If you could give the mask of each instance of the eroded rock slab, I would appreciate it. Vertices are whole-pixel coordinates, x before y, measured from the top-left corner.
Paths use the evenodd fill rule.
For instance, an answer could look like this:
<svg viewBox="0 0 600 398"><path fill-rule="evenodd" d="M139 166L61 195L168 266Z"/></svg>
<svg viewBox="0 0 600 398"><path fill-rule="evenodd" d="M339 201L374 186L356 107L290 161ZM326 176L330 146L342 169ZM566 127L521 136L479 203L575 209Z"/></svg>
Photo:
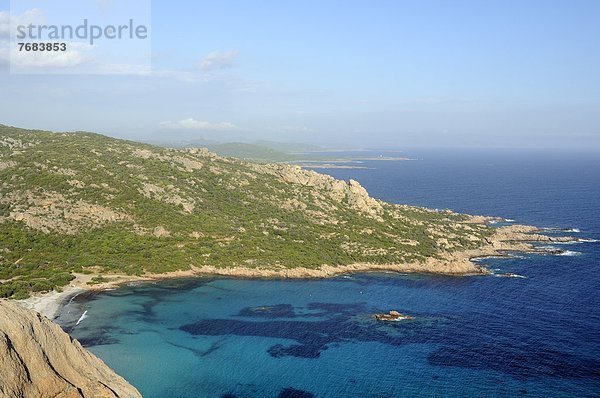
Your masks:
<svg viewBox="0 0 600 398"><path fill-rule="evenodd" d="M0 397L5 398L21 397L34 398L52 397L57 398L99 397L106 398L120 397L125 398L142 397L137 390L95 356L83 348L78 341L74 340L57 325L36 312L22 307L16 303L8 300L0 300Z"/></svg>

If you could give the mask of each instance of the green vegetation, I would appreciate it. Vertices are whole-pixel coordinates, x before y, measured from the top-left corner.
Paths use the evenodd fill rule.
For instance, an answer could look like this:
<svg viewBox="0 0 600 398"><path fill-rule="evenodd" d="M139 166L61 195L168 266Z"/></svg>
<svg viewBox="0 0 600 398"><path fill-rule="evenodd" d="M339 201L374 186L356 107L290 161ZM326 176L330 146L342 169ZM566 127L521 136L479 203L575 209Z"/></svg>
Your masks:
<svg viewBox="0 0 600 398"><path fill-rule="evenodd" d="M323 147L317 145L304 143L295 142L281 142L264 140L254 141L254 144L287 153L292 153L309 152L320 151L324 149Z"/></svg>
<svg viewBox="0 0 600 398"><path fill-rule="evenodd" d="M284 162L300 160L300 157L275 149L265 146L255 144L241 143L224 143L220 144L213 144L207 145L205 147L221 156L232 157L245 160L250 160L260 162Z"/></svg>
<svg viewBox="0 0 600 398"><path fill-rule="evenodd" d="M380 202L368 197L361 187L290 166L257 164L218 156L204 149L170 149L110 138L92 133L56 133L26 130L0 125L0 297L24 298L32 292L49 290L69 284L72 272L90 273L90 267L108 274L117 272L138 275L148 272L159 273L188 269L192 266L286 268L359 263L398 263L419 261L451 251L478 247L491 231L485 226L466 223L466 216Z"/></svg>
<svg viewBox="0 0 600 398"><path fill-rule="evenodd" d="M103 283L110 281L110 279L105 277L101 275L97 276L94 276L88 284L93 285L95 285Z"/></svg>
<svg viewBox="0 0 600 398"><path fill-rule="evenodd" d="M195 139L186 141L170 140L150 140L145 142L149 144L169 148L183 149L184 148L206 148L220 156L229 157L263 163L295 163L303 161L334 161L341 159L338 157L324 156L319 153L323 148L315 145L296 143L286 143L270 141L257 141L252 143L234 142L228 142L224 143L205 139ZM341 158L345 160L353 160L350 158Z"/></svg>

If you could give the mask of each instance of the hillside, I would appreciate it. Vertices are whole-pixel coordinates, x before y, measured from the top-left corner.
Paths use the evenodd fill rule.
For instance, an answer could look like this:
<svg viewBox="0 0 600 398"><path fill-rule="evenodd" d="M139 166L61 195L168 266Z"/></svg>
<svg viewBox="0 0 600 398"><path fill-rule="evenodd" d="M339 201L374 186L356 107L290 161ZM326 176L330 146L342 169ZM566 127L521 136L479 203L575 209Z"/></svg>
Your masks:
<svg viewBox="0 0 600 398"><path fill-rule="evenodd" d="M318 272L333 273L345 266L349 270L378 265L383 269L406 270L461 274L479 272L479 268L468 261L467 252L474 250L491 250L492 229L466 215L387 203L371 198L359 183L342 181L294 166L275 164L257 164L218 156L205 149L192 148L176 150L110 138L92 133L57 133L26 130L0 125L0 296L22 298L36 291L45 291L68 284L73 272L101 274L120 273L139 275L191 269L200 272L247 275L320 276Z"/></svg>
<svg viewBox="0 0 600 398"><path fill-rule="evenodd" d="M218 155L226 157L234 157L240 159L263 163L272 162L287 162L299 160L302 157L264 145L250 143L234 142L223 143L205 139L181 140L175 140L164 139L162 140L154 140L142 141L145 143L163 147L180 149L185 148L206 148Z"/></svg>
<svg viewBox="0 0 600 398"><path fill-rule="evenodd" d="M214 144L206 145L207 149L220 155L220 156L233 157L240 159L262 162L281 162L292 161L300 159L299 157L279 150L260 145L245 143L222 143L218 144Z"/></svg>

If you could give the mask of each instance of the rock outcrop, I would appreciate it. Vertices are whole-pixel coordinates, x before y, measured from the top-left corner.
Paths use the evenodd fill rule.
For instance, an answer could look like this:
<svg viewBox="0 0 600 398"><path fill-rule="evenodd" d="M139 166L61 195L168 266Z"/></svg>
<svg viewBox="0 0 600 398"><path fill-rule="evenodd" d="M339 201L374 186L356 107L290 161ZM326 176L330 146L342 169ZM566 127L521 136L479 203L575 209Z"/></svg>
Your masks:
<svg viewBox="0 0 600 398"><path fill-rule="evenodd" d="M380 202L370 196L364 187L354 180L347 182L335 179L328 175L321 174L311 170L305 170L298 166L294 166L278 164L270 164L268 165L254 165L255 170L263 173L275 175L287 183L302 185L310 187L314 187L328 195L333 199L340 203L345 200L352 208L376 218L383 210Z"/></svg>
<svg viewBox="0 0 600 398"><path fill-rule="evenodd" d="M99 359L85 349L68 335L58 326L36 312L24 308L12 301L0 300L0 397L5 398L21 397L34 398L50 397L60 398L100 397L105 398L124 397L128 398L141 397L140 393Z"/></svg>
<svg viewBox="0 0 600 398"><path fill-rule="evenodd" d="M376 320L383 321L394 321L407 320L414 319L414 317L412 316L403 314L395 310L391 310L387 313L378 313L373 315Z"/></svg>

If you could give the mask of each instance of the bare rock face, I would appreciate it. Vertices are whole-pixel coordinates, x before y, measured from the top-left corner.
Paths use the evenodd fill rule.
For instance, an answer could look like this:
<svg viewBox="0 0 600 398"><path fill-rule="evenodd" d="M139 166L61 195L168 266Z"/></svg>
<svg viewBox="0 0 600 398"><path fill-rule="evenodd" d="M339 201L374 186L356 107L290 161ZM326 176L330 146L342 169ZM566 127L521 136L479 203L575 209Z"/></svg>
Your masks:
<svg viewBox="0 0 600 398"><path fill-rule="evenodd" d="M311 170L305 170L298 166L294 166L275 164L267 165L253 165L252 167L257 171L277 176L282 180L288 183L313 187L317 188L330 197L338 202L342 202L345 198L349 205L355 209L376 218L383 209L381 203L375 199L369 196L368 192L356 180L351 180L347 182L335 179L330 176L317 173Z"/></svg>
<svg viewBox="0 0 600 398"><path fill-rule="evenodd" d="M348 203L352 206L360 211L370 214L374 216L381 211L381 205L375 199L371 198L365 188L360 185L357 181L351 179L348 184L347 193Z"/></svg>
<svg viewBox="0 0 600 398"><path fill-rule="evenodd" d="M63 398L98 397L106 398L123 397L141 397L140 393L99 359L85 349L68 335L58 326L36 312L24 308L12 301L0 300L0 397L13 398L21 397L34 398L50 397Z"/></svg>
<svg viewBox="0 0 600 398"><path fill-rule="evenodd" d="M153 231L153 235L158 238L162 237L166 237L170 236L170 232L167 230L162 226L156 226Z"/></svg>

